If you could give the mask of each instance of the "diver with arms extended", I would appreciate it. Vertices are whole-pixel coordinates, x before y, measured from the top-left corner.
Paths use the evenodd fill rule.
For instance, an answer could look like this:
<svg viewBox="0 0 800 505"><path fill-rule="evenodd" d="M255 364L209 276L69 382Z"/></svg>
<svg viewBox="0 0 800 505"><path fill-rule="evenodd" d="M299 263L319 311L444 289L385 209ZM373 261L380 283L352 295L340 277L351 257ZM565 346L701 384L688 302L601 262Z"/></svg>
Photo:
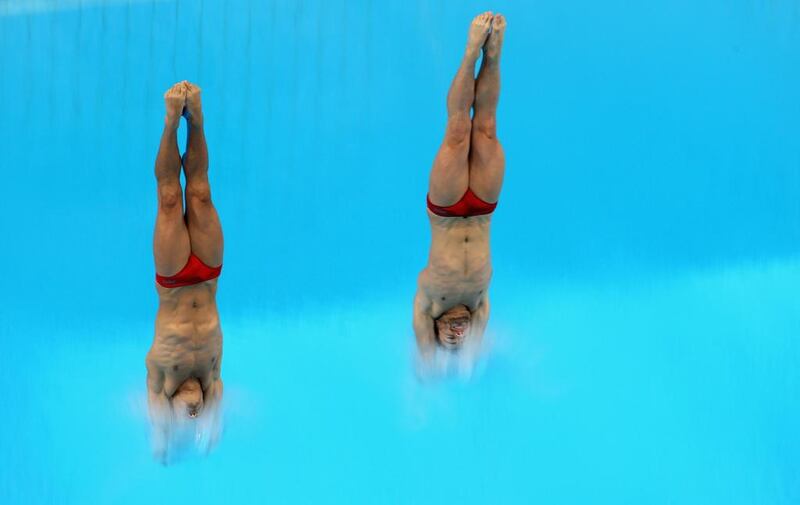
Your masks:
<svg viewBox="0 0 800 505"><path fill-rule="evenodd" d="M444 140L436 156L430 176L427 204L432 236L428 264L419 276L413 311L413 326L420 355L424 365L432 362L438 348L454 350L468 346L479 347L489 317L489 301L488 290L492 272L489 241L491 218L499 197L503 179L505 162L503 150L496 136L496 111L500 88L499 62L506 22L502 15L488 12L479 15L473 20L469 29L466 50L447 97L448 118ZM475 66L482 52L483 56L479 72L475 79Z"/></svg>
<svg viewBox="0 0 800 505"><path fill-rule="evenodd" d="M179 427L202 421L208 428L207 449L215 443L219 432L220 408L223 386L220 374L222 355L222 335L216 303L217 284L223 257L223 239L220 221L211 199L208 171L208 153L203 127L203 117L199 87L185 81L173 85L165 94L166 118L155 166L158 194L158 206L154 237L154 253L159 304L155 325L155 337L146 357L148 404L153 431L153 447L156 458L167 464L175 432ZM177 140L177 130L182 116L186 119L188 134L185 154L181 158ZM180 179L182 167L185 175L185 196Z"/></svg>

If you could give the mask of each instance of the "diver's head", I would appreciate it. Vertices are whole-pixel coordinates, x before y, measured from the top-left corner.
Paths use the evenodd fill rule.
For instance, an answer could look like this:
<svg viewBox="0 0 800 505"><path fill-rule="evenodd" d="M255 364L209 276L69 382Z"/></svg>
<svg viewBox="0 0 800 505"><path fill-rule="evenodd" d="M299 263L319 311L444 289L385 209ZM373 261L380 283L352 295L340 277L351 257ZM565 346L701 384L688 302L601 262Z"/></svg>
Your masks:
<svg viewBox="0 0 800 505"><path fill-rule="evenodd" d="M199 415L203 407L203 391L199 381L195 378L188 378L178 388L175 393L172 400L173 410L178 417L184 417L194 418Z"/></svg>
<svg viewBox="0 0 800 505"><path fill-rule="evenodd" d="M469 331L471 320L471 314L467 307L463 305L457 305L444 312L441 316L435 320L435 325L437 340L444 348L453 349L460 347Z"/></svg>

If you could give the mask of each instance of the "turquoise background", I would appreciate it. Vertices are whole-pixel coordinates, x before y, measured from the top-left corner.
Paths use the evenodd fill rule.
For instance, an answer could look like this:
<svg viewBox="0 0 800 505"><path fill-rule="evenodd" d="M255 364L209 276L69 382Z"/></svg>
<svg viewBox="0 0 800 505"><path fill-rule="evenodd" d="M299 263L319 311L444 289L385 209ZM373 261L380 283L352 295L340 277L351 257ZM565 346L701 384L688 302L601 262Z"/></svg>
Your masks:
<svg viewBox="0 0 800 505"><path fill-rule="evenodd" d="M0 504L170 503L598 503L797 504L800 497L800 7L796 1L719 0L426 2L330 1L0 1L0 262L4 267L0 304L2 423L0 431ZM156 203L153 164L163 119L162 92L183 78L203 87L212 187L227 241L218 297L225 338L226 432L213 454L163 468L150 458L144 392L144 355L151 344L155 309L151 239ZM424 207L428 170L444 132L446 90L460 58L470 18L488 8L508 16L498 132L507 154L506 183L493 222L492 347L473 373L423 384L415 378L411 310L416 275L426 262L429 233Z"/></svg>

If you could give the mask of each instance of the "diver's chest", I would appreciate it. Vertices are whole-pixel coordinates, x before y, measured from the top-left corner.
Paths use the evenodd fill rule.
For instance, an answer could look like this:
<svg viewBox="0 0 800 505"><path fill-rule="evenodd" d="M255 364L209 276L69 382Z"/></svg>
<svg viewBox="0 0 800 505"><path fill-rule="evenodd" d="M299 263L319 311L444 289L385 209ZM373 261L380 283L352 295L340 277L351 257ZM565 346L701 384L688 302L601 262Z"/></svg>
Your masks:
<svg viewBox="0 0 800 505"><path fill-rule="evenodd" d="M456 305L463 304L471 310L478 306L488 287L491 275L491 271L480 271L467 276L458 276L452 275L435 280L427 289L428 295L431 299L435 313L441 313Z"/></svg>

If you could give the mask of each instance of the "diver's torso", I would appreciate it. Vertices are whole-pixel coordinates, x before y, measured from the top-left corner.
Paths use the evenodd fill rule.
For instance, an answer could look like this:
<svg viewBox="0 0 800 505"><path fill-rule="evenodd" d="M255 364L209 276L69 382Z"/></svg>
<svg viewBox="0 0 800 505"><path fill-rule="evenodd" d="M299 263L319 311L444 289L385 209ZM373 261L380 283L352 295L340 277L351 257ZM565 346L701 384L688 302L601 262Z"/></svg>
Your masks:
<svg viewBox="0 0 800 505"><path fill-rule="evenodd" d="M429 212L431 222L432 238L428 265L420 275L419 283L433 304L431 316L435 318L453 306L463 304L472 312L478 307L488 288L492 273L489 242L489 230L491 215L476 216L467 218L455 217L448 218L437 216Z"/></svg>
<svg viewBox="0 0 800 505"><path fill-rule="evenodd" d="M147 358L153 360L162 367L169 367L169 373L177 377L178 385L183 379L191 377L204 378L212 371L218 371L221 359L222 343L222 333L215 298L217 279L212 279L195 285L170 289L158 287L160 302L156 320L154 341Z"/></svg>

